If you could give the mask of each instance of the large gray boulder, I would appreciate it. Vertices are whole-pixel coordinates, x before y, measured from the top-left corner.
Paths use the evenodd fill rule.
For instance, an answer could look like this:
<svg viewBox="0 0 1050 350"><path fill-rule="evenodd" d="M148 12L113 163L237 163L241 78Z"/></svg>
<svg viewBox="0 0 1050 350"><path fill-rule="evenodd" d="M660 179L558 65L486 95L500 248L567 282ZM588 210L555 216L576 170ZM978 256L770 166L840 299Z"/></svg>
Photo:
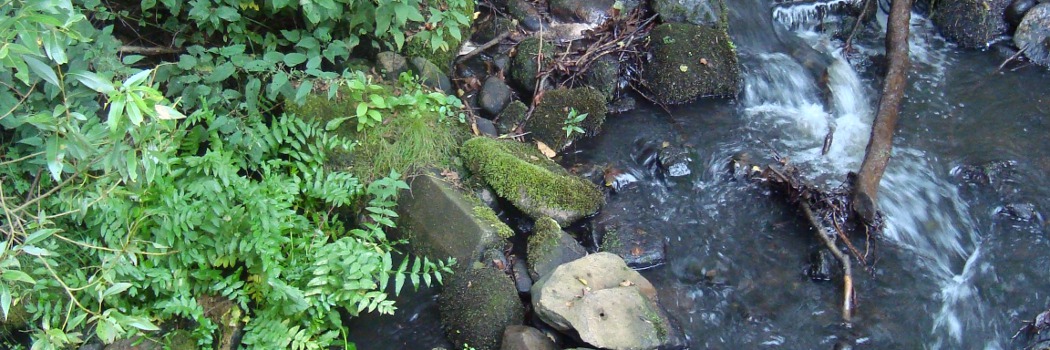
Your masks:
<svg viewBox="0 0 1050 350"><path fill-rule="evenodd" d="M402 234L409 240L411 251L419 256L426 256L432 259L443 259L452 257L467 267L473 261L477 261L483 251L489 248L502 248L504 243L503 239L513 234L512 230L499 220L488 206L471 200L440 179L433 176L417 176L410 182L411 190L400 197L398 209Z"/></svg>
<svg viewBox="0 0 1050 350"><path fill-rule="evenodd" d="M557 345L540 331L532 327L517 325L513 325L506 328L503 335L501 350L558 350Z"/></svg>
<svg viewBox="0 0 1050 350"><path fill-rule="evenodd" d="M670 105L686 103L699 97L712 96L735 96L739 89L740 74L737 53L725 29L677 23L668 23L656 27L650 34L650 47L651 59L644 68L643 81L652 92L652 96L662 103Z"/></svg>
<svg viewBox="0 0 1050 350"><path fill-rule="evenodd" d="M579 259L586 255L586 251L575 239L565 232L561 228L552 218L544 217L535 222L533 233L529 238L527 247L528 253L529 274L534 280L547 275L560 265Z"/></svg>
<svg viewBox="0 0 1050 350"><path fill-rule="evenodd" d="M598 348L609 349L678 349L686 347L680 332L670 321L657 301L656 291L650 282L626 265L618 256L608 253L596 253L558 267L554 272L538 281L532 288L532 305L538 316L546 323L562 331L574 330L583 341Z"/></svg>
<svg viewBox="0 0 1050 350"><path fill-rule="evenodd" d="M998 37L1007 33L1009 27L1005 18L1005 10L1013 0L939 0L934 3L931 18L944 36L955 42L960 46L966 48L982 48Z"/></svg>
<svg viewBox="0 0 1050 350"><path fill-rule="evenodd" d="M1045 66L1050 66L1050 3L1043 3L1036 6L1027 12L1023 18L1014 35L1014 42L1017 47L1025 50L1025 54L1032 62Z"/></svg>
<svg viewBox="0 0 1050 350"><path fill-rule="evenodd" d="M494 350L500 348L504 331L508 326L521 324L524 319L524 310L512 281L506 274L494 268L485 267L481 268L471 268L451 276L444 288L439 301L439 310L446 335L454 343L456 350L469 346L479 350Z"/></svg>
<svg viewBox="0 0 1050 350"><path fill-rule="evenodd" d="M690 23L695 25L714 26L721 23L723 15L728 9L724 8L725 0L654 0L652 4L653 8L664 22Z"/></svg>

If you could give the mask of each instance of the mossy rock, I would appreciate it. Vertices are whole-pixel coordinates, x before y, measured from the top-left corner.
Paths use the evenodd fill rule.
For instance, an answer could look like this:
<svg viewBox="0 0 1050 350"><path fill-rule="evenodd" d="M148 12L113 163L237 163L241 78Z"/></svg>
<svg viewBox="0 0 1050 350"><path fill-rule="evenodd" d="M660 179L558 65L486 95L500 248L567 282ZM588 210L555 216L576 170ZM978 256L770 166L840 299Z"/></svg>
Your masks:
<svg viewBox="0 0 1050 350"><path fill-rule="evenodd" d="M449 119L443 119L438 113L424 111L416 116L405 113L395 115L385 114L383 123L358 132L355 119L351 118L334 130L335 134L358 142L352 151L334 150L329 152L326 167L336 170L348 170L363 181L368 182L386 176L393 170L406 177L420 174L430 168L455 168L458 147L469 135L465 126ZM307 120L316 121L323 127L329 120L353 115L359 102L341 91L328 100L327 91L317 91L305 97L304 104L286 103L285 110ZM399 88L388 84L387 89L393 95Z"/></svg>
<svg viewBox="0 0 1050 350"><path fill-rule="evenodd" d="M545 217L536 221L532 235L529 236L527 248L528 265L530 277L536 280L548 274L560 265L571 262L586 255L586 250L557 224L553 219Z"/></svg>
<svg viewBox="0 0 1050 350"><path fill-rule="evenodd" d="M411 190L398 198L398 224L400 235L408 241L411 252L416 255L437 259L455 258L460 266L469 266L473 261L478 261L485 250L492 249L502 249L505 243L505 239L513 235L513 231L497 217L494 212L469 193L463 193L436 176L423 175L410 179Z"/></svg>
<svg viewBox="0 0 1050 350"><path fill-rule="evenodd" d="M613 101L616 97L617 88L620 82L620 65L618 60L611 56L607 55L601 57L592 63L586 75L587 84L593 87L597 90L605 97L606 101Z"/></svg>
<svg viewBox="0 0 1050 350"><path fill-rule="evenodd" d="M567 137L564 128L566 119L571 109L575 109L579 115L584 113L588 115L579 125L586 135L592 135L598 132L605 121L607 110L604 96L594 88L587 87L568 89L563 88L546 91L533 113L525 128L532 138L543 142L553 149L559 151L565 148L583 135L575 133Z"/></svg>
<svg viewBox="0 0 1050 350"><path fill-rule="evenodd" d="M501 197L505 198L527 215L535 219L549 216L559 224L565 226L583 217L596 213L604 203L604 196L595 185L581 178L571 175L560 166L544 156L532 145L520 143L510 140L499 140L482 137L476 137L464 143L461 149L461 153L467 166L478 175Z"/></svg>
<svg viewBox="0 0 1050 350"><path fill-rule="evenodd" d="M528 108L523 102L515 100L510 103L498 116L496 119L496 124L501 133L508 134L512 133L518 126L525 122Z"/></svg>
<svg viewBox="0 0 1050 350"><path fill-rule="evenodd" d="M643 79L645 84L659 102L669 105L687 103L699 97L714 96L735 96L739 90L740 73L737 54L729 36L724 29L688 24L670 23L658 26L650 34L649 39L651 59L645 69Z"/></svg>
<svg viewBox="0 0 1050 350"><path fill-rule="evenodd" d="M516 48L516 53L511 62L511 78L514 83L520 87L531 93L535 91L536 78L540 70L552 64L554 51L553 52L554 44L544 40L537 36L532 36L521 41ZM537 65L537 56L542 52L543 58L539 60L543 67Z"/></svg>
<svg viewBox="0 0 1050 350"><path fill-rule="evenodd" d="M998 37L1007 33L1009 26L1006 22L1004 15L1006 9L1012 1L1008 0L940 0L933 3L931 18L944 36L955 42L960 46L966 48L982 48Z"/></svg>
<svg viewBox="0 0 1050 350"><path fill-rule="evenodd" d="M504 273L493 268L483 267L484 268L469 269L453 275L448 280L440 297L439 307L442 323L448 337L458 350L467 345L479 350L494 350L499 349L506 326L522 324L524 317L524 310L512 280Z"/></svg>
<svg viewBox="0 0 1050 350"><path fill-rule="evenodd" d="M723 25L724 15L727 11L725 3L726 0L700 0L690 1L668 0L654 0L652 3L653 10L658 13L661 19L665 22L674 22L689 23L698 25L711 26Z"/></svg>
<svg viewBox="0 0 1050 350"><path fill-rule="evenodd" d="M439 48L435 50L430 47L429 44L418 40L408 40L403 48L402 52L405 57L422 57L434 63L443 73L447 75L452 67L453 62L458 55L462 40L471 37L471 32L475 8L475 0L462 0L465 5L459 12L468 19L468 23L458 28L461 34L460 39L456 39L446 31L442 31L442 39L449 45L447 50ZM451 8L446 0L426 0L421 3L422 8ZM451 20L447 20L443 23L455 23Z"/></svg>

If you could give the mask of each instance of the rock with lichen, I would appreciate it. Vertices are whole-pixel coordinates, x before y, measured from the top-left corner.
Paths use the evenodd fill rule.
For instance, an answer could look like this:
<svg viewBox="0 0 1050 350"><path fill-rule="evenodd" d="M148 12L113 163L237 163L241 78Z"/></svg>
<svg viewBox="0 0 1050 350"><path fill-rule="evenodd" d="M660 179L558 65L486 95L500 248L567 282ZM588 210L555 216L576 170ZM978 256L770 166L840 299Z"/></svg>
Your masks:
<svg viewBox="0 0 1050 350"><path fill-rule="evenodd" d="M534 280L545 276L561 265L586 256L586 250L571 236L562 230L560 226L552 219L545 217L536 221L533 232L529 237L527 246L529 274Z"/></svg>
<svg viewBox="0 0 1050 350"><path fill-rule="evenodd" d="M580 137L597 133L604 122L607 112L605 99L599 91L590 87L567 89L563 88L546 91L543 98L537 106L525 127L525 131L530 133L532 138L543 142L556 151L563 150ZM575 132L568 135L565 130L566 120L572 110L576 111L577 115L587 114L584 120L578 124L584 133Z"/></svg>
<svg viewBox="0 0 1050 350"><path fill-rule="evenodd" d="M664 22L673 22L690 23L698 25L713 26L719 24L725 11L725 0L692 0L688 1L678 0L654 0L652 4L654 10Z"/></svg>
<svg viewBox="0 0 1050 350"><path fill-rule="evenodd" d="M525 122L528 107L523 102L515 100L510 103L497 117L495 121L496 125L501 133L506 134L512 134L518 126Z"/></svg>
<svg viewBox="0 0 1050 350"><path fill-rule="evenodd" d="M460 192L444 181L434 176L417 176L411 180L411 190L400 197L398 206L400 231L408 241L412 253L434 259L454 258L462 264L478 261L485 250L494 248L501 249L504 245L504 239L513 235L513 231L495 215L492 209Z"/></svg>
<svg viewBox="0 0 1050 350"><path fill-rule="evenodd" d="M677 23L668 23L656 27L649 35L650 53L652 58L644 68L643 83L652 92L651 96L661 103L670 105L686 103L699 97L716 96L735 96L739 90L740 72L736 50L725 29Z"/></svg>
<svg viewBox="0 0 1050 350"><path fill-rule="evenodd" d="M519 87L529 92L534 92L537 76L541 70L553 63L554 44L546 41L537 36L533 36L525 39L520 42L516 48L516 53L511 62L511 80ZM541 58L537 57L542 54Z"/></svg>
<svg viewBox="0 0 1050 350"><path fill-rule="evenodd" d="M595 185L581 178L571 175L559 165L544 156L532 145L520 143L512 140L499 140L482 137L476 137L464 143L461 148L461 154L468 168L482 179L501 197L506 199L527 215L535 219L547 216L553 219L560 225L568 225L583 217L596 213L604 203L604 196Z"/></svg>
<svg viewBox="0 0 1050 350"><path fill-rule="evenodd" d="M467 346L480 350L494 350L500 348L503 332L508 326L522 324L524 319L524 310L512 281L506 274L494 268L485 267L468 269L453 275L449 278L439 299L439 309L441 320L447 336L459 350Z"/></svg>
<svg viewBox="0 0 1050 350"><path fill-rule="evenodd" d="M943 35L964 48L983 48L998 37L1007 33L1009 27L1005 18L1005 12L1012 0L954 0L950 1L934 1L931 13L931 19Z"/></svg>

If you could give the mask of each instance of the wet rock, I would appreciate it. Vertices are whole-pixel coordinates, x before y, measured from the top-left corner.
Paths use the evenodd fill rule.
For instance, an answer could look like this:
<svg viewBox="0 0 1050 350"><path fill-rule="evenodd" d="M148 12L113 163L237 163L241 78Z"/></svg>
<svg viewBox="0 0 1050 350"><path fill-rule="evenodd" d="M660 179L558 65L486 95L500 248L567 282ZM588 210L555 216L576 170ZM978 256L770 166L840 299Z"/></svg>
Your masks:
<svg viewBox="0 0 1050 350"><path fill-rule="evenodd" d="M606 55L593 62L590 67L586 75L586 80L587 84L599 91L605 97L606 101L612 101L616 98L616 94L620 81L620 65L618 60L611 56Z"/></svg>
<svg viewBox="0 0 1050 350"><path fill-rule="evenodd" d="M666 263L666 245L662 235L653 234L628 222L617 222L611 223L599 222L598 232L601 238L600 250L615 254L623 259L629 267L640 270L655 267Z"/></svg>
<svg viewBox="0 0 1050 350"><path fill-rule="evenodd" d="M504 54L499 54L494 56L491 61L493 65L497 70L501 72L505 72L509 68L510 62L510 57Z"/></svg>
<svg viewBox="0 0 1050 350"><path fill-rule="evenodd" d="M740 74L736 50L724 29L703 27L689 24L672 24L659 25L650 34L650 59L644 68L643 79L644 83L652 92L652 96L660 102L669 105L687 103L699 97L712 96L735 96L739 89Z"/></svg>
<svg viewBox="0 0 1050 350"><path fill-rule="evenodd" d="M546 323L562 331L574 330L583 341L598 348L613 349L684 349L685 343L679 331L669 320L657 301L656 290L644 277L627 267L623 260L615 255L603 252L590 255L559 267L550 275L539 280L533 287L533 307L538 316Z"/></svg>
<svg viewBox="0 0 1050 350"><path fill-rule="evenodd" d="M989 188L1004 198L1011 198L1019 192L1019 184L1018 175L1015 169L1018 162L1010 160L994 161L976 165L967 164L956 167L951 170L951 175L963 183L972 186L980 188Z"/></svg>
<svg viewBox="0 0 1050 350"><path fill-rule="evenodd" d="M1025 55L1034 63L1044 66L1050 66L1050 3L1041 3L1027 12L1017 29L1014 35L1014 42L1017 47L1025 50Z"/></svg>
<svg viewBox="0 0 1050 350"><path fill-rule="evenodd" d="M524 260L517 257L512 265L512 271L514 275L515 286L519 293L524 294L529 293L534 280L529 275L528 269Z"/></svg>
<svg viewBox="0 0 1050 350"><path fill-rule="evenodd" d="M609 113L621 113L629 111L637 108L637 102L635 98L630 96L620 96L609 105Z"/></svg>
<svg viewBox="0 0 1050 350"><path fill-rule="evenodd" d="M383 75L384 80L397 82L400 74L408 71L408 67L406 59L398 53L388 51L377 54L376 59L376 64L378 69Z"/></svg>
<svg viewBox="0 0 1050 350"><path fill-rule="evenodd" d="M503 340L501 350L558 350L557 346L552 340L548 338L540 331L534 328L525 326L515 325L507 327L503 335Z"/></svg>
<svg viewBox="0 0 1050 350"><path fill-rule="evenodd" d="M999 36L1007 33L1008 27L1004 16L1006 8L1012 0L956 0L952 1L935 1L931 18L943 35L964 48L983 48Z"/></svg>
<svg viewBox="0 0 1050 350"><path fill-rule="evenodd" d="M495 76L490 76L485 81L482 87L479 97L480 106L483 110L491 115L498 115L512 100L512 90L503 80Z"/></svg>
<svg viewBox="0 0 1050 350"><path fill-rule="evenodd" d="M461 149L461 153L467 166L484 180L501 197L506 199L528 216L538 219L548 215L560 225L568 225L585 216L594 214L604 203L604 197L595 185L570 174L559 165L542 155L534 145L524 144L509 140L498 140L481 137L477 137L464 143Z"/></svg>
<svg viewBox="0 0 1050 350"><path fill-rule="evenodd" d="M529 274L535 280L547 275L556 268L561 265L586 256L586 250L571 236L562 230L560 226L552 219L546 217L537 220L532 234L528 240L528 254Z"/></svg>
<svg viewBox="0 0 1050 350"><path fill-rule="evenodd" d="M550 0L549 4L551 13L557 20L568 22L580 22L594 24L601 24L605 19L610 18L612 14L617 13L625 15L639 6L639 0ZM620 8L613 9L618 1Z"/></svg>
<svg viewBox="0 0 1050 350"><path fill-rule="evenodd" d="M994 214L1001 217L1022 222L1042 222L1041 214L1039 214L1035 205L1031 203L1009 203L995 209Z"/></svg>
<svg viewBox="0 0 1050 350"><path fill-rule="evenodd" d="M549 66L552 62L554 44L545 41L541 44L541 40L537 35L523 40L517 46L516 53L512 59L511 64L511 79L514 84L523 89L531 93L535 91L536 78L540 68L537 64L537 57L542 52L543 58L540 60L543 67Z"/></svg>
<svg viewBox="0 0 1050 350"><path fill-rule="evenodd" d="M508 326L522 324L524 317L524 310L512 281L501 271L488 267L477 269L470 269L452 275L447 281L439 301L439 309L443 326L449 339L455 344L455 348L460 349L466 345L481 350L490 350L499 349L504 331Z"/></svg>
<svg viewBox="0 0 1050 350"><path fill-rule="evenodd" d="M104 349L104 345L100 343L94 342L90 343L88 343L83 345L78 348L78 350L102 350Z"/></svg>
<svg viewBox="0 0 1050 350"><path fill-rule="evenodd" d="M664 22L671 22L688 23L705 26L714 26L721 23L723 13L728 10L723 7L725 2L718 0L654 0L652 4L653 8Z"/></svg>
<svg viewBox="0 0 1050 350"><path fill-rule="evenodd" d="M499 134L495 125L491 120L483 118L475 118L475 124L477 125L478 131L481 135L495 137L497 137Z"/></svg>
<svg viewBox="0 0 1050 350"><path fill-rule="evenodd" d="M611 167L609 167L603 170L603 185L610 188L615 192L619 192L629 188L629 186L638 182L638 176L626 171Z"/></svg>
<svg viewBox="0 0 1050 350"><path fill-rule="evenodd" d="M658 155L660 167L667 176L674 177L686 176L691 174L691 171L688 166L692 160L687 150L683 148L674 146L669 146L661 149Z"/></svg>
<svg viewBox="0 0 1050 350"><path fill-rule="evenodd" d="M163 349L163 345L155 340L142 337L136 337L131 339L122 339L105 346L104 350L159 350Z"/></svg>
<svg viewBox="0 0 1050 350"><path fill-rule="evenodd" d="M1011 29L1015 29L1022 21L1026 13L1038 4L1038 1L1034 0L1013 0L1007 8L1005 14L1005 18L1007 22L1011 27Z"/></svg>
<svg viewBox="0 0 1050 350"><path fill-rule="evenodd" d="M476 26L476 30L472 39L479 44L486 43L503 34L503 33L516 31L517 27L513 20L504 17L496 16L490 20Z"/></svg>
<svg viewBox="0 0 1050 350"><path fill-rule="evenodd" d="M508 105L499 115L496 119L495 122L499 130L503 134L509 134L514 133L517 127L524 123L528 107L523 102L515 100Z"/></svg>
<svg viewBox="0 0 1050 350"><path fill-rule="evenodd" d="M517 20L522 27L530 31L539 31L544 25L543 20L539 12L532 3L526 0L508 0L507 7L508 12L513 19Z"/></svg>
<svg viewBox="0 0 1050 350"><path fill-rule="evenodd" d="M556 151L561 151L585 135L593 135L599 131L605 120L607 111L604 97L596 90L590 87L568 89L562 88L546 91L543 98L533 112L525 131L529 132L532 138L543 142ZM577 133L567 136L564 126L571 109L575 109L578 114L588 114L579 126L584 130L584 134Z"/></svg>
<svg viewBox="0 0 1050 350"><path fill-rule="evenodd" d="M453 93L453 87L447 75L445 75L439 67L425 58L419 57L413 57L410 60L412 70L417 76L421 78L424 85L444 91L447 95Z"/></svg>
<svg viewBox="0 0 1050 350"><path fill-rule="evenodd" d="M656 141L640 139L635 141L631 155L636 164L641 166L655 176L659 168L659 153L661 149L661 143Z"/></svg>
<svg viewBox="0 0 1050 350"><path fill-rule="evenodd" d="M433 259L442 259L453 257L462 264L478 261L485 250L491 248L502 248L504 243L501 237L512 235L513 231L499 220L495 213L487 206L475 204L462 194L440 179L430 176L417 176L410 182L411 190L399 198L398 211L400 215L399 226L410 243L410 248L413 253Z"/></svg>
<svg viewBox="0 0 1050 350"><path fill-rule="evenodd" d="M805 273L807 277L814 281L827 281L831 280L834 272L837 261L833 255L825 249L819 248L810 254L808 265L805 269Z"/></svg>

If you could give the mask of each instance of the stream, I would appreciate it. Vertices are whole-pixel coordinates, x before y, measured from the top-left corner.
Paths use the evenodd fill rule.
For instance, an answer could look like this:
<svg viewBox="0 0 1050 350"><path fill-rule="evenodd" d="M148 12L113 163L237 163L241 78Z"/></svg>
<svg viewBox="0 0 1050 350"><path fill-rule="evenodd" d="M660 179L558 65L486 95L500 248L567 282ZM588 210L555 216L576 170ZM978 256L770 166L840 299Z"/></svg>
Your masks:
<svg viewBox="0 0 1050 350"><path fill-rule="evenodd" d="M860 251L870 248L870 272L854 263L858 305L852 326L841 323L841 278L814 282L804 272L819 243L797 210L759 185L725 174L732 156L746 151L756 165L771 163L776 153L800 167L809 180L826 187L840 186L847 172L859 170L881 84L876 56L883 52L881 38L858 39L849 55L843 53L841 41L815 29L837 20L828 12L813 6L776 7L773 0L730 0L730 31L740 55L744 86L737 99L704 99L671 109L672 117L657 107L647 106L609 117L601 133L569 149L564 164L608 164L640 175L641 181L611 196L605 211L627 216L646 231L664 236L668 263L642 272L659 289L661 301L685 332L693 349L783 348L788 349L873 348L930 349L1009 349L1020 347L1011 338L1024 321L1050 307L1050 241L1043 212L1050 207L1050 72L1034 66L996 71L1008 53L961 51L943 40L924 16L913 13L909 85L894 141L894 153L881 184L879 208L885 215L886 230L879 236L853 238ZM448 347L437 321L434 290L403 294L397 316L355 318L350 338L361 349L386 349ZM691 150L690 176L658 177L633 160L637 141L662 141ZM812 65L827 66L827 91L822 91ZM830 152L821 156L824 139L833 130Z"/></svg>

